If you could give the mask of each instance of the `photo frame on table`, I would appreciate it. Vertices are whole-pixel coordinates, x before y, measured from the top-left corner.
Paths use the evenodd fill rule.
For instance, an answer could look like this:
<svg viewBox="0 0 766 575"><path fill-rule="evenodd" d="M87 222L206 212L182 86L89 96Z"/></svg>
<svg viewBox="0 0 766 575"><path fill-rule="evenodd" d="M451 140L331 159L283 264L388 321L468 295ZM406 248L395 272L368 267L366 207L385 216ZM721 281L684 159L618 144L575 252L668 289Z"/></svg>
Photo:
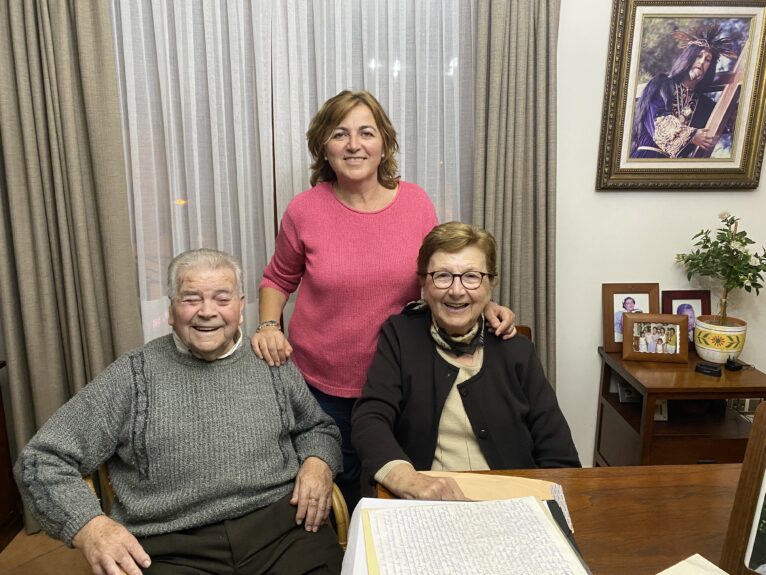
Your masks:
<svg viewBox="0 0 766 575"><path fill-rule="evenodd" d="M623 339L622 334L622 318L625 313L659 313L659 283L609 283L602 285L603 326L604 342L604 351L609 352L621 352ZM633 299L633 306L629 300Z"/></svg>
<svg viewBox="0 0 766 575"><path fill-rule="evenodd" d="M662 300L661 310L663 314L684 314L689 317L688 328L689 349L694 350L693 332L696 317L702 314L711 314L711 297L710 290L662 290Z"/></svg>
<svg viewBox="0 0 766 575"><path fill-rule="evenodd" d="M757 574L758 567L766 563L766 510L764 504L766 485L764 474L766 467L766 402L762 402L756 410L741 470L729 523L721 556L720 567L731 575Z"/></svg>
<svg viewBox="0 0 766 575"><path fill-rule="evenodd" d="M602 190L637 189L749 189L758 187L766 133L765 111L766 100L764 15L766 0L614 0L613 5L603 107L596 188ZM693 62L703 49L711 55L710 65L704 67Z"/></svg>
<svg viewBox="0 0 766 575"><path fill-rule="evenodd" d="M688 319L687 315L630 313L624 315L623 328L622 356L624 360L661 362L684 363L688 362L688 340L686 336Z"/></svg>

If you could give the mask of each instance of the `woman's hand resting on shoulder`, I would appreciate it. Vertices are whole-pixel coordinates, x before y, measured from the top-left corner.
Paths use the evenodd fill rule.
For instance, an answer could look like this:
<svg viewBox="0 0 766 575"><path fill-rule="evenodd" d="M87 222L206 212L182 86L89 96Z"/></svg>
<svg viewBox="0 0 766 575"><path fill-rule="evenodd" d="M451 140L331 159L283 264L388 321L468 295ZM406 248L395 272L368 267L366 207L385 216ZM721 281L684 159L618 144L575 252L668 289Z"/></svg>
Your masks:
<svg viewBox="0 0 766 575"><path fill-rule="evenodd" d="M500 305L492 301L488 302L483 311L489 329L495 333L495 335L504 339L510 339L516 335L515 321L516 317L514 312L509 308Z"/></svg>
<svg viewBox="0 0 766 575"><path fill-rule="evenodd" d="M252 336L251 343L253 350L257 356L265 361L271 366L278 366L286 362L292 353L293 349L284 334L278 326L262 328Z"/></svg>

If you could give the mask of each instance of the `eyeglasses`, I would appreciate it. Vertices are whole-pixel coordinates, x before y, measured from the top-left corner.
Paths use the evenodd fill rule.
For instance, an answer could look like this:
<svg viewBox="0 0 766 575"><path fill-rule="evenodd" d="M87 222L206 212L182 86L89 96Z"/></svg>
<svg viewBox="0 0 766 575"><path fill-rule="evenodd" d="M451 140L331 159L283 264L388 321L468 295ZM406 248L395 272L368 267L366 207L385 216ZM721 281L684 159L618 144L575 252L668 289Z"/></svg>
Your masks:
<svg viewBox="0 0 766 575"><path fill-rule="evenodd" d="M437 271L435 272L428 272L423 275L431 277L435 287L439 289L447 289L452 286L456 277L459 278L461 283L466 290L474 290L480 287L485 276L487 277L494 278L496 274L492 274L483 272L472 271L459 274L455 274L445 271Z"/></svg>

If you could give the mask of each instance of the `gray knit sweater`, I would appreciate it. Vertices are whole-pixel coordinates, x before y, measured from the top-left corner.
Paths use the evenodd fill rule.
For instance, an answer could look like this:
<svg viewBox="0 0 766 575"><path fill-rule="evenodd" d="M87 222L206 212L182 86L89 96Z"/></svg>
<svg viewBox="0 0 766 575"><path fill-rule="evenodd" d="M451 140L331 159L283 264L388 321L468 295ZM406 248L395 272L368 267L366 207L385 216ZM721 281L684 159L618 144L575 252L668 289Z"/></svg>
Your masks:
<svg viewBox="0 0 766 575"><path fill-rule="evenodd" d="M116 498L110 515L138 537L166 533L231 519L272 503L291 491L300 464L311 455L325 460L335 475L341 468L340 435L332 420L321 410L292 362L277 368L258 359L245 341L232 356L209 363L177 351L171 336L164 336L122 356L61 408L44 425L21 453L14 469L25 503L49 534L70 544L73 537L88 521L102 512L98 501L82 478L106 461Z"/></svg>

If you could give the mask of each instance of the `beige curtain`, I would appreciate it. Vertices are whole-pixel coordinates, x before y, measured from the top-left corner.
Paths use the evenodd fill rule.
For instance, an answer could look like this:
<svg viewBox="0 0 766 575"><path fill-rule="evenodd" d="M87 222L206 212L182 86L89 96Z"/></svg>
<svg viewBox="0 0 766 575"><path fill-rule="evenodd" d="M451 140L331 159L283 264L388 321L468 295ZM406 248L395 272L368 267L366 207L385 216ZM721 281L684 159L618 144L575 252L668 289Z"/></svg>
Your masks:
<svg viewBox="0 0 766 575"><path fill-rule="evenodd" d="M0 1L0 245L0 314L8 364L15 442L20 449L48 417L64 402L121 353L142 343L135 270L130 238L115 67L108 3L85 0Z"/></svg>
<svg viewBox="0 0 766 575"><path fill-rule="evenodd" d="M498 241L500 279L495 298L515 310L519 323L530 325L539 355L551 382L555 384L555 162L556 122L555 77L556 45L560 0L479 0L478 7L477 63L475 103L476 112L474 196L473 211L474 223L491 231Z"/></svg>

